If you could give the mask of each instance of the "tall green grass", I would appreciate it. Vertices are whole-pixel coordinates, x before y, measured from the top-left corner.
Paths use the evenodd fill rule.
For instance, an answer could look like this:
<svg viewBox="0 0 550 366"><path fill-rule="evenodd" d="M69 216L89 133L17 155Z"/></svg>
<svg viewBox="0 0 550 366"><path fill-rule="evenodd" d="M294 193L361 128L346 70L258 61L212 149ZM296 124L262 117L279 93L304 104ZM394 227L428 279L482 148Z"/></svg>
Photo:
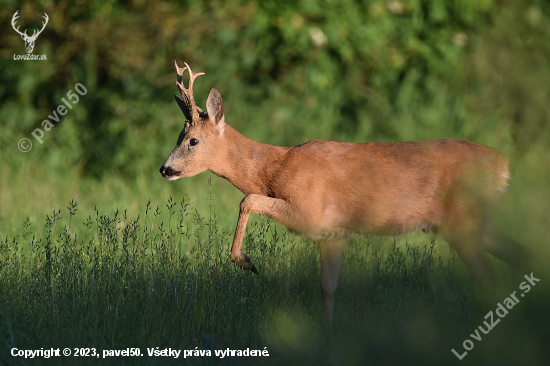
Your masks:
<svg viewBox="0 0 550 366"><path fill-rule="evenodd" d="M293 237L273 221L261 219L249 225L244 243L245 251L260 268L259 276L241 270L228 259L233 233L221 228L214 209L202 216L184 196L179 202L169 198L163 207L155 207L149 202L141 214L130 218L124 210L106 213L97 208L87 217L80 214L80 206L73 200L62 210L55 210L41 223L45 230L35 230L36 225L26 220L19 235L4 237L0 244L0 303L2 314L0 329L4 342L0 349L0 362L7 365L82 364L224 365L229 364L339 364L358 365L373 361L377 364L412 363L435 364L454 362L450 349L459 347L488 311L518 286L521 276L504 267L499 269L504 283L490 295L477 289L470 275L448 246L435 237L411 236L404 238L354 237L349 241L344 258L344 267L336 297L335 330L330 334L325 327L319 284L319 264L315 243ZM529 343L549 334L536 317L543 311L542 290L548 285L544 283L527 296L513 313L467 356L469 361L495 365L504 360L530 361L529 365L542 364L546 356L543 343ZM11 346L19 349L62 348L96 348L101 355L102 350L139 347L145 357L96 359L68 357L26 360L9 356ZM146 347L182 349L211 349L268 349L269 358L238 358L194 357L183 360L147 357ZM511 360L503 344L516 350ZM496 346L508 356L492 355ZM527 354L522 347L528 343L532 346ZM518 329L530 332L520 336L515 333Z"/></svg>

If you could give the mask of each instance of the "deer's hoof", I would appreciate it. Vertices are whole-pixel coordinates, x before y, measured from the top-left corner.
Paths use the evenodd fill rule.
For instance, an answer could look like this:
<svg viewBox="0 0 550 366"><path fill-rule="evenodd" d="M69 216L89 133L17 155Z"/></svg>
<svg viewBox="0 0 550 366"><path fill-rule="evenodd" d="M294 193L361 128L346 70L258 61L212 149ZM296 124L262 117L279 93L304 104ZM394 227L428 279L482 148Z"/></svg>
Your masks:
<svg viewBox="0 0 550 366"><path fill-rule="evenodd" d="M256 274L258 274L258 269L244 253L241 253L241 256L237 257L233 257L232 260L235 263L241 268L245 270L249 270Z"/></svg>

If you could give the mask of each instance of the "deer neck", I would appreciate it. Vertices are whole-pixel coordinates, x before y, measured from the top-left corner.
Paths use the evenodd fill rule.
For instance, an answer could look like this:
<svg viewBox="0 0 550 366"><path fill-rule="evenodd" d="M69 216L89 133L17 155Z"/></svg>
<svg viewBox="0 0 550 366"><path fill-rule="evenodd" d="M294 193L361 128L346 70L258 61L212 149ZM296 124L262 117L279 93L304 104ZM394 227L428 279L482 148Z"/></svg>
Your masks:
<svg viewBox="0 0 550 366"><path fill-rule="evenodd" d="M273 171L273 167L281 162L283 156L289 148L276 146L260 143L248 138L240 133L230 126L226 124L222 146L217 146L220 150L222 158L217 160L210 170L215 174L228 180L236 187L246 195L253 194L257 194L268 195L268 183L271 178L269 172Z"/></svg>

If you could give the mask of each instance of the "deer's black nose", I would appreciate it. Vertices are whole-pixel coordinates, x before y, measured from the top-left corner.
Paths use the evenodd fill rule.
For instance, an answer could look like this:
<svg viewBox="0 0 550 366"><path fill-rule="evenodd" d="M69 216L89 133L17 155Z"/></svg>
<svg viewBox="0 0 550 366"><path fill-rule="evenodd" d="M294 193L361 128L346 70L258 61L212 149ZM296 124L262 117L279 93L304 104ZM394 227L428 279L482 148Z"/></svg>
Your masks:
<svg viewBox="0 0 550 366"><path fill-rule="evenodd" d="M170 167L166 167L164 164L160 169L160 172L163 177L168 177L173 176L178 174L179 172L174 170Z"/></svg>

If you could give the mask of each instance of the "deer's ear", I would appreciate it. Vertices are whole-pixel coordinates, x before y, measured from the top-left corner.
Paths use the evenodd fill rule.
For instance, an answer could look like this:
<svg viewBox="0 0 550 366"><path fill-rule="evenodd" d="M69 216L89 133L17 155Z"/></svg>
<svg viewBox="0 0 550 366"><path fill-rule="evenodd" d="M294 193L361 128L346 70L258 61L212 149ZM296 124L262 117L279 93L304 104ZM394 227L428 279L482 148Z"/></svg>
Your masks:
<svg viewBox="0 0 550 366"><path fill-rule="evenodd" d="M209 119L217 124L219 124L222 128L225 123L224 112L224 106L222 98L220 93L217 89L213 88L210 91L206 104L207 114L208 112Z"/></svg>

